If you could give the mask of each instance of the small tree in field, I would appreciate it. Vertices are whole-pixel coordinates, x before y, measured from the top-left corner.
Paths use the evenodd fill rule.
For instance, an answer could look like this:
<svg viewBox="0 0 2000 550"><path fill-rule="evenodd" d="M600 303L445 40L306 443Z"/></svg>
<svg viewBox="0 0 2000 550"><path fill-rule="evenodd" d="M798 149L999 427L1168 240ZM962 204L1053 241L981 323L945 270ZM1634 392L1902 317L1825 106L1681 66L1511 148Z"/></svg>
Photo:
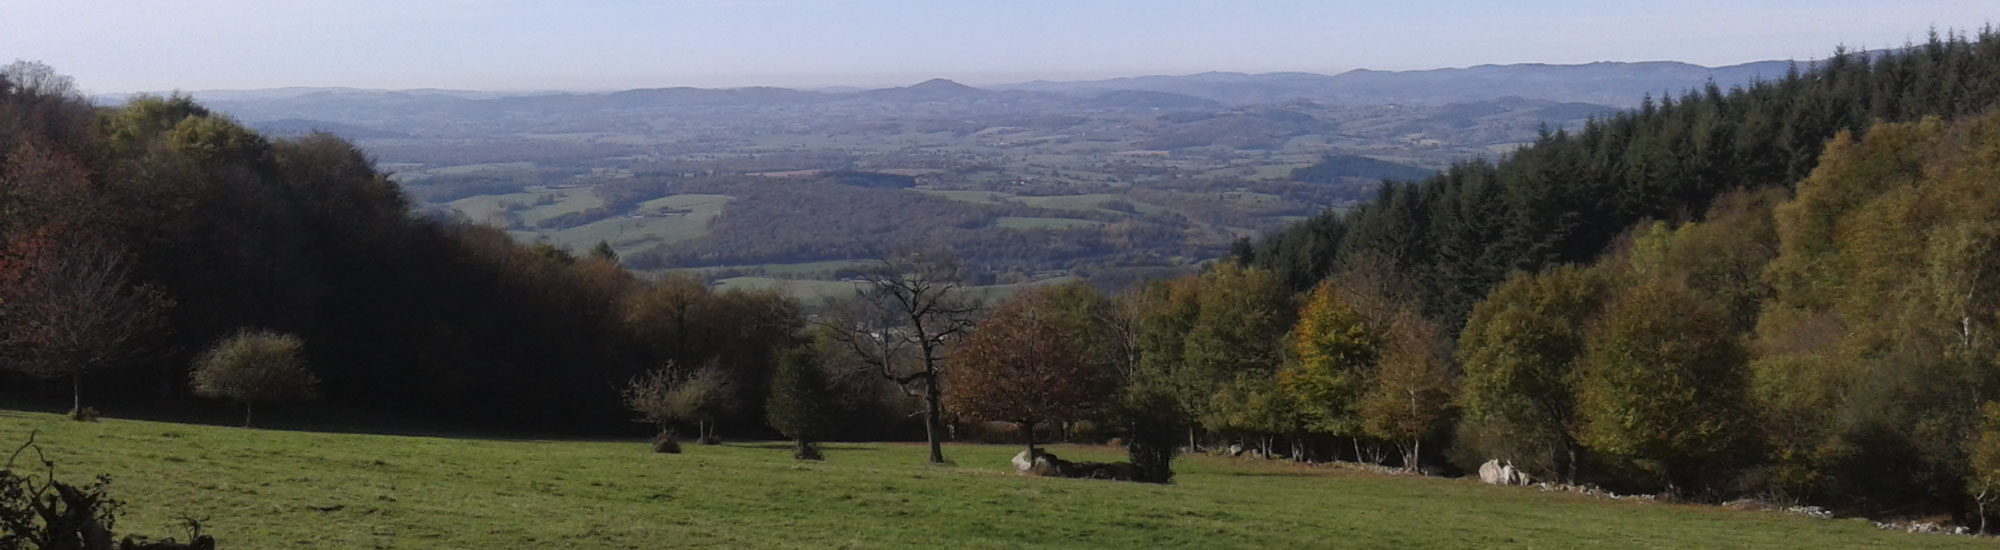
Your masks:
<svg viewBox="0 0 2000 550"><path fill-rule="evenodd" d="M766 404L767 420L772 427L793 440L795 457L804 460L817 460L822 457L815 443L828 436L834 424L829 415L832 410L828 378L818 363L817 354L808 346L785 351L780 357L771 381L771 393Z"/></svg>
<svg viewBox="0 0 2000 550"><path fill-rule="evenodd" d="M227 398L243 402L245 406L245 427L251 426L254 403L311 398L318 380L308 369L302 356L303 343L297 336L260 330L256 331L244 330L217 343L199 357L191 374L192 390L199 396Z"/></svg>
<svg viewBox="0 0 2000 550"><path fill-rule="evenodd" d="M643 373L630 381L623 393L626 407L640 415L638 421L654 424L661 434L671 436L673 423L679 421L693 421L698 423L698 438L705 442L713 441L713 419L734 410L735 401L729 387L728 374L720 368L712 365L691 373L678 368L675 363L669 362L665 367Z"/></svg>

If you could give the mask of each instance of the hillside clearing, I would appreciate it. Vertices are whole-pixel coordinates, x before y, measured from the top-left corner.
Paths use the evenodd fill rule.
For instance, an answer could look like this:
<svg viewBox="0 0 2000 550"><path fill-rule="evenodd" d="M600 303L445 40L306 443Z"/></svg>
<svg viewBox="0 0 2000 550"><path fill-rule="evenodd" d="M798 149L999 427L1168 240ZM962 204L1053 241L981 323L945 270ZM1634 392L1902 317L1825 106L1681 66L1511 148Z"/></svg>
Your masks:
<svg viewBox="0 0 2000 550"><path fill-rule="evenodd" d="M825 463L794 462L783 444L750 443L691 447L683 455L654 455L639 441L516 441L293 432L117 420L77 424L49 414L0 412L0 440L19 442L33 429L65 480L109 473L115 496L127 500L121 531L166 534L180 514L206 518L206 529L228 548L320 547L485 548L530 545L584 548L826 548L949 547L953 548L1506 547L1974 547L1980 540L1888 532L1856 520L1824 520L1696 506L1615 501L1450 480L1375 475L1273 462L1198 457L1179 461L1177 483L1168 486L1022 477L1005 472L1013 446L951 445L946 452L958 467L923 466L923 447L905 444L831 444ZM1054 451L1072 458L1111 459L1110 448L1057 446Z"/></svg>

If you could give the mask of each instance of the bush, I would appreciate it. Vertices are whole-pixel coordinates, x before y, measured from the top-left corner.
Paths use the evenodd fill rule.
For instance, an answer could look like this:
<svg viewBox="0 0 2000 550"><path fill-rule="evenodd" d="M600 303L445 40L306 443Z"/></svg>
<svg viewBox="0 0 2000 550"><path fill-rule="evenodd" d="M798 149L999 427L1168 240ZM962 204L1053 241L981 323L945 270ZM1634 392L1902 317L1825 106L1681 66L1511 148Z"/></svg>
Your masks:
<svg viewBox="0 0 2000 550"><path fill-rule="evenodd" d="M0 550L31 549L111 549L117 512L125 504L108 494L109 477L100 475L91 482L80 486L63 482L54 477L54 464L34 441L37 433L31 433L27 442L16 449L0 472ZM158 544L140 544L128 536L119 547L127 549L182 548L209 550L214 549L214 539L199 534L199 523L191 520L190 545ZM28 452L42 465L43 473L17 471L16 462Z"/></svg>
<svg viewBox="0 0 2000 550"><path fill-rule="evenodd" d="M1127 427L1126 445L1132 468L1131 480L1154 483L1170 483L1173 475L1171 466L1185 432L1171 395L1142 385L1130 387L1118 410L1120 419Z"/></svg>
<svg viewBox="0 0 2000 550"><path fill-rule="evenodd" d="M816 443L807 441L799 441L794 446L793 455L795 459L804 460L823 460L823 455Z"/></svg>
<svg viewBox="0 0 2000 550"><path fill-rule="evenodd" d="M198 358L191 376L194 393L206 397L225 397L245 404L245 426L250 426L253 403L312 398L318 380L306 367L302 354L304 344L297 336L261 331L244 330L217 343Z"/></svg>
<svg viewBox="0 0 2000 550"><path fill-rule="evenodd" d="M665 432L661 432L652 439L652 449L654 453L677 454L681 453L681 448L679 442L669 433Z"/></svg>
<svg viewBox="0 0 2000 550"><path fill-rule="evenodd" d="M81 410L73 409L67 412L66 416L70 419L75 421L94 422L98 421L99 417L98 411L92 407L83 407Z"/></svg>

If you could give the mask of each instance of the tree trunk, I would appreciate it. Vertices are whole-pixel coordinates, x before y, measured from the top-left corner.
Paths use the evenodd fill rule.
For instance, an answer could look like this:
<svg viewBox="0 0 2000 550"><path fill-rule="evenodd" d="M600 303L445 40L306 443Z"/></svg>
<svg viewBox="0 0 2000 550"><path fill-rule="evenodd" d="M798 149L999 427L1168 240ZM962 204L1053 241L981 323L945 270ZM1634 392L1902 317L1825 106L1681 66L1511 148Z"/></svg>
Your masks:
<svg viewBox="0 0 2000 550"><path fill-rule="evenodd" d="M1198 447L1197 442L1196 428L1191 425L1188 429L1188 443L1189 443L1187 452L1191 455L1197 452Z"/></svg>
<svg viewBox="0 0 2000 550"><path fill-rule="evenodd" d="M246 400L245 402L246 412L244 424L245 429L251 427L251 424L253 412L253 403Z"/></svg>
<svg viewBox="0 0 2000 550"><path fill-rule="evenodd" d="M1030 461L1039 455L1036 449L1035 442L1034 422L1024 422L1022 425L1022 430L1026 438L1028 454Z"/></svg>
<svg viewBox="0 0 2000 550"><path fill-rule="evenodd" d="M945 460L942 452L940 439L938 435L938 425L941 421L940 396L938 381L934 370L926 385L926 399L925 428L929 451L929 462L933 464L944 464Z"/></svg>
<svg viewBox="0 0 2000 550"><path fill-rule="evenodd" d="M1351 437L1350 440L1356 454L1356 463L1361 463L1366 462L1365 456L1362 451L1360 446L1358 437Z"/></svg>
<svg viewBox="0 0 2000 550"><path fill-rule="evenodd" d="M71 411L73 415L81 415L82 411L80 403L80 385L81 371L73 372L72 378L73 400L73 407Z"/></svg>

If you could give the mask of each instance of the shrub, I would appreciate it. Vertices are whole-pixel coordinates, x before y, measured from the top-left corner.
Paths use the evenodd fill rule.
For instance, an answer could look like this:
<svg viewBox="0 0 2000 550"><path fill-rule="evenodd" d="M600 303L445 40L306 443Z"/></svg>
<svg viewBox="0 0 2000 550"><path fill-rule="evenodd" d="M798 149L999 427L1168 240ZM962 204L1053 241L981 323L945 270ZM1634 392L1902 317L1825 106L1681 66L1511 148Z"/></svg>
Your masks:
<svg viewBox="0 0 2000 550"><path fill-rule="evenodd" d="M652 441L652 449L654 453L675 454L679 454L681 450L680 444L671 433L665 432L661 432L656 435Z"/></svg>
<svg viewBox="0 0 2000 550"><path fill-rule="evenodd" d="M297 336L261 331L244 330L219 342L198 358L191 376L194 393L206 397L223 397L243 402L245 406L245 426L250 427L254 403L311 398L318 380L307 368L302 355L303 343Z"/></svg>
<svg viewBox="0 0 2000 550"><path fill-rule="evenodd" d="M835 425L829 413L833 410L827 377L819 365L817 356L809 346L785 351L780 357L771 381L771 393L766 403L766 417L771 426L794 441L794 456L801 459L817 460L822 457L813 443L825 438Z"/></svg>
<svg viewBox="0 0 2000 550"><path fill-rule="evenodd" d="M54 478L54 464L35 442L36 432L30 434L28 441L14 451L0 471L0 550L31 549L110 549L118 511L124 503L108 495L109 477L101 475L81 487ZM175 545L170 538L165 543L143 544L128 536L118 548L130 549L177 548L208 550L214 549L214 539L200 534L198 524L190 519L190 545ZM33 451L33 458L42 464L43 473L19 471L15 463L29 451Z"/></svg>

